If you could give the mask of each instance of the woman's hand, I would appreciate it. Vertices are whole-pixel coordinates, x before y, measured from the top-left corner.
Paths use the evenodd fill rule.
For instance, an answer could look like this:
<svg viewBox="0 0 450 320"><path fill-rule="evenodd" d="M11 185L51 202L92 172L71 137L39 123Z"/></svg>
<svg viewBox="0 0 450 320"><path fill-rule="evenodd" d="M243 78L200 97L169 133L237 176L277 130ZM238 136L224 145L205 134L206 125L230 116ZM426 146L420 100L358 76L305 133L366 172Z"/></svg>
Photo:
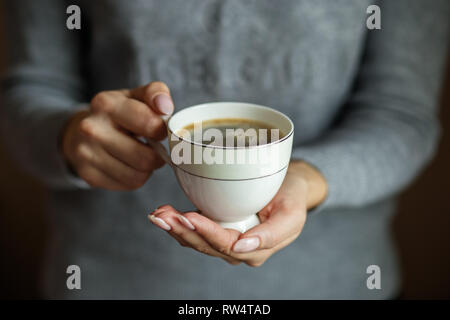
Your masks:
<svg viewBox="0 0 450 320"><path fill-rule="evenodd" d="M92 186L113 190L132 190L138 188L144 184L154 170L162 166L164 162L153 149L138 140L135 136L141 136L161 140L166 136L165 124L159 115L172 113L174 108L168 87L163 82L153 82L148 85L136 88L113 91L105 91L98 94L92 99L89 109L80 111L72 117L62 134L61 145L64 156L70 165L82 179Z"/></svg>
<svg viewBox="0 0 450 320"><path fill-rule="evenodd" d="M149 217L152 222L168 232L183 246L190 247L205 254L222 258L232 264L238 264L242 262L254 267L262 265L271 255L293 242L300 234L305 223L307 210L319 204L327 195L327 183L318 171L306 163L299 161L295 161L290 164L286 177L279 191L272 201L263 209L259 212L260 224L242 234L235 230L223 228L211 220L196 212L189 212L182 214L169 205L162 206L153 212Z"/></svg>

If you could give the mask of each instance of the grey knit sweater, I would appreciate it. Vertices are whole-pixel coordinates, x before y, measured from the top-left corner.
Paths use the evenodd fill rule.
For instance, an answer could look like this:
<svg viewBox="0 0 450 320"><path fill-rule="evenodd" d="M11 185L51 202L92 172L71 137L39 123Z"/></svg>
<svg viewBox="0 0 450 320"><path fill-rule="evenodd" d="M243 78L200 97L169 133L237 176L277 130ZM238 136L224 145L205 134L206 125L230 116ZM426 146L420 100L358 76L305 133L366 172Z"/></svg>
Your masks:
<svg viewBox="0 0 450 320"><path fill-rule="evenodd" d="M47 298L207 298L225 299L370 298L390 298L399 290L399 276L395 251L391 241L390 224L395 208L395 195L407 186L432 156L439 136L436 104L447 50L449 10L449 0L408 0L386 1L362 0L229 0L129 0L68 1L58 0L5 0L9 41L9 67L2 83L1 125L12 154L28 171L41 179L49 189L48 218L53 228L41 289ZM296 123L293 158L309 161L322 172L329 184L329 197L308 219L302 233L296 241L270 258L262 267L232 266L222 261L179 246L169 235L149 223L146 216L157 206L168 203L181 210L193 209L167 166L157 171L142 188L133 192L116 192L83 188L67 169L57 148L58 135L67 119L98 91L138 86L154 80L164 81L170 86L177 110L190 105L211 101L245 101L274 107L287 114ZM67 30L66 9L69 4L79 4L82 13L81 30ZM66 286L66 267L74 264L81 267L81 290L68 290ZM381 30L367 30L367 7L374 2L381 7ZM381 290L369 290L366 285L368 265L378 265L381 269Z"/></svg>

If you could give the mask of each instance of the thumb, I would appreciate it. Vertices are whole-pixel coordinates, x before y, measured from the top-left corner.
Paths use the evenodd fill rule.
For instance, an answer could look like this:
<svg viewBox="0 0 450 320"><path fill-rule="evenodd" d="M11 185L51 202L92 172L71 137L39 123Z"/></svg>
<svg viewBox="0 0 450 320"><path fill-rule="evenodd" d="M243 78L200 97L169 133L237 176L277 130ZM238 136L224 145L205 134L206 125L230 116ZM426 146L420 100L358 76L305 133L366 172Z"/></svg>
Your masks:
<svg viewBox="0 0 450 320"><path fill-rule="evenodd" d="M286 210L288 209L278 210L275 209L264 222L254 227L241 235L238 241L234 244L233 249L234 252L243 253L253 251L257 249L270 249L275 247L286 239L300 232L304 224L306 217L306 213L302 210L298 209Z"/></svg>
<svg viewBox="0 0 450 320"><path fill-rule="evenodd" d="M148 105L155 113L163 115L171 115L174 110L174 105L170 93L168 86L164 82L155 81L143 86L133 89L128 92L129 97L140 101Z"/></svg>

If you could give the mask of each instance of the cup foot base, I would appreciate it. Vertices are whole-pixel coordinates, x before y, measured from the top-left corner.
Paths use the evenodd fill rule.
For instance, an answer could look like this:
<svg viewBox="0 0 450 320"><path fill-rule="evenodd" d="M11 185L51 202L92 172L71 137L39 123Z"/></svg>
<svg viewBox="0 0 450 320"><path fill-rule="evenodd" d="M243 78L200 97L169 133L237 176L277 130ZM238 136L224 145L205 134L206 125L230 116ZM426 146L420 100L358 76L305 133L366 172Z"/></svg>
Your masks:
<svg viewBox="0 0 450 320"><path fill-rule="evenodd" d="M251 216L245 220L233 222L217 222L218 224L224 228L227 228L236 230L242 233L243 233L257 225L261 223L257 215L256 214Z"/></svg>

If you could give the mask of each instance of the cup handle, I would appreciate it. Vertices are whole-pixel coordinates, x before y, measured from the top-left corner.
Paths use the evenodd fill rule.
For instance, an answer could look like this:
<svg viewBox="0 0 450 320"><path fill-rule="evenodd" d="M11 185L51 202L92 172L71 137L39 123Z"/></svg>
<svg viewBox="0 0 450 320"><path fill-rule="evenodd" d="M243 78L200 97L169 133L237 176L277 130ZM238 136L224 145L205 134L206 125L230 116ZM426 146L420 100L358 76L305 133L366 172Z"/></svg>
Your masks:
<svg viewBox="0 0 450 320"><path fill-rule="evenodd" d="M166 163L172 167L173 165L170 158L169 154L163 144L159 142L148 138L144 138L145 142L152 147L152 149L156 151L157 153L164 161Z"/></svg>
<svg viewBox="0 0 450 320"><path fill-rule="evenodd" d="M162 143L149 138L141 137L137 138L152 147L164 161L166 163L173 168L173 164L170 157L168 152ZM167 129L168 127L168 123L170 116L166 115L161 116L161 117L164 122L166 126Z"/></svg>

